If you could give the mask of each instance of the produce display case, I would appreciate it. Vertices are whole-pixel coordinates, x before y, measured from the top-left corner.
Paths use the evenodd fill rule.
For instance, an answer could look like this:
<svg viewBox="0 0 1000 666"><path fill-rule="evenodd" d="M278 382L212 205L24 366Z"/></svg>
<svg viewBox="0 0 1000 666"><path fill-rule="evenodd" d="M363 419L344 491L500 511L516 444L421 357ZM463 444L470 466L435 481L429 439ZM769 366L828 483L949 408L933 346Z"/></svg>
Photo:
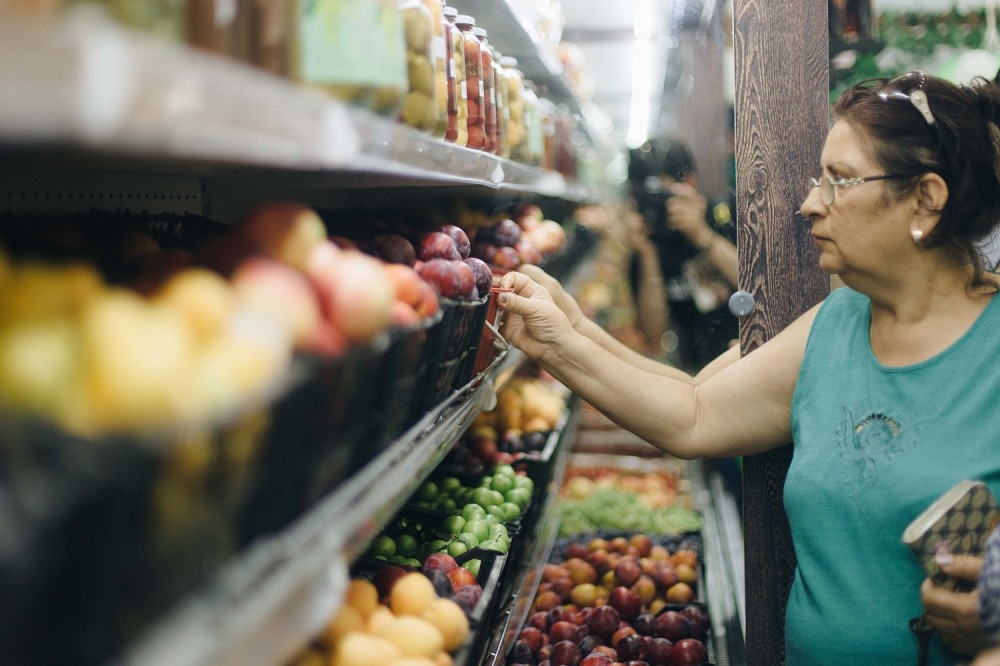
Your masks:
<svg viewBox="0 0 1000 666"><path fill-rule="evenodd" d="M283 663L338 611L351 570L375 537L389 524L424 479L429 478L479 412L492 407L497 393L525 361L515 349L499 351L480 368L473 368L488 300L449 308L425 329L401 331L371 349L358 349L338 363L307 359L270 402L211 434L211 452L224 460L231 451L249 452L237 474L215 480L209 505L220 518L191 523L214 543L178 535L179 550L163 549L136 573L129 567L75 576L71 586L56 585L64 606L50 614L29 583L43 578L54 557L79 557L114 567L132 551L128 539L142 533L138 510L159 472L155 461L109 445L94 451L101 459L71 463L92 473L86 486L63 482L58 436L40 429L39 447L20 465L37 465L28 473L5 463L0 495L12 492L5 483L16 476L58 489L70 515L55 506L34 504L47 537L63 539L56 549L14 524L17 563L31 562L32 570L4 569L2 613L39 608L21 636L0 632L0 652L17 639L45 635L72 624L73 602L110 622L128 588L121 575L142 582L132 592L163 588L141 623L132 619L127 646L100 631L80 639L101 643L94 659L103 660L112 645L127 664ZM525 199L560 208L616 197L614 192L571 181L561 174L441 143L432 137L245 66L173 44L158 42L81 11L52 26L0 21L0 100L0 135L0 217L22 220L32 216L91 216L93 210L109 211L175 238L197 235L207 220L229 225L249 201L262 196L295 196L330 206L390 190L393 197L458 196L502 206ZM537 493L514 531L509 555L492 559L482 583L492 610L477 619L473 638L456 657L456 664L501 663L526 615L543 564L549 560L560 522L554 491L561 483L578 425L579 408L572 403L537 459L525 461ZM555 60L541 52L508 4L473 1L469 9L493 24L492 31L561 102L574 103ZM582 227L545 267L571 290L597 239ZM449 361L426 352L442 332L457 332L440 351L459 352L462 365L432 393L427 372L438 373ZM109 470L133 469L136 487L107 478ZM421 410L399 408L417 395L425 399ZM196 562L195 575L170 576L189 562ZM351 412L388 416L347 422ZM712 556L718 541L706 544L706 566ZM77 536L101 549L78 548ZM58 527L66 519L76 523L76 532ZM10 526L12 515L0 510L0 523ZM449 317L469 322L449 328Z"/></svg>

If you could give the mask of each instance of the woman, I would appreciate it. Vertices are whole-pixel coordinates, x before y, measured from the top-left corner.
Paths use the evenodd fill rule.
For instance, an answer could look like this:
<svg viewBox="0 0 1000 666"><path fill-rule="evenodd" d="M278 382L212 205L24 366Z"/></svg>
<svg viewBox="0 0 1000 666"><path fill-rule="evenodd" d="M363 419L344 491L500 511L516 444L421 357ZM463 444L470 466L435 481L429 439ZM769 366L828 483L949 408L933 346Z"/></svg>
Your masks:
<svg viewBox="0 0 1000 666"><path fill-rule="evenodd" d="M929 663L949 664L982 648L975 592L960 594L934 587L900 538L906 524L961 478L982 479L1000 497L1000 374L993 367L1000 354L1000 281L986 270L976 245L1000 220L1000 183L997 175L998 87L983 80L964 88L917 72L853 87L839 99L822 155L822 175L814 181L802 208L820 252L820 267L846 284L743 359L735 349L725 353L694 378L672 369L637 364L581 318L570 298L536 270L542 284L523 274L509 273L501 282L515 291L502 301L507 339L615 421L672 454L684 458L755 454L794 441L794 454L783 491L798 562L786 612L786 664L915 664L919 639L909 628L910 619L922 617L936 630L929 643ZM946 572L975 582L979 560L956 556L942 562Z"/></svg>

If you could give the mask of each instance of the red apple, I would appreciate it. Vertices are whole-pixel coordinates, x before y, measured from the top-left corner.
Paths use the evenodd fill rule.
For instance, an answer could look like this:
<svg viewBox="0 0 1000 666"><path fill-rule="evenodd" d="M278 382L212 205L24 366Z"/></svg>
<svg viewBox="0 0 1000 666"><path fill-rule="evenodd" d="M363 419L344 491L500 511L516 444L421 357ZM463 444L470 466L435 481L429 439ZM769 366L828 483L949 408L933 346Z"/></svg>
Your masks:
<svg viewBox="0 0 1000 666"><path fill-rule="evenodd" d="M530 648L533 653L538 651L545 643L545 636L539 628L531 626L527 626L519 633L519 640L523 641Z"/></svg>
<svg viewBox="0 0 1000 666"><path fill-rule="evenodd" d="M459 274L453 261L445 259L435 258L426 261L421 265L418 271L420 275L440 296L451 299L457 298L460 294L462 283L462 278Z"/></svg>
<svg viewBox="0 0 1000 666"><path fill-rule="evenodd" d="M396 298L396 291L390 278L386 275L383 262L357 251L343 249L335 259L311 264L309 276L319 292L324 312L328 318L342 330L350 341L362 343L369 341L392 324L392 305Z"/></svg>
<svg viewBox="0 0 1000 666"><path fill-rule="evenodd" d="M446 553L432 553L426 557L422 565L422 569L425 574L433 570L440 571L447 574L459 567L457 561L450 555Z"/></svg>
<svg viewBox="0 0 1000 666"><path fill-rule="evenodd" d="M621 618L617 610L610 606L597 606L591 613L587 619L587 626L589 631L592 635L607 639L611 637L617 630L619 626Z"/></svg>
<svg viewBox="0 0 1000 666"><path fill-rule="evenodd" d="M416 260L416 251L413 245L409 240L402 236L397 234L383 234L375 237L373 241L375 252L380 258L389 263L405 265L412 267Z"/></svg>
<svg viewBox="0 0 1000 666"><path fill-rule="evenodd" d="M484 296L491 290L493 283L493 274L486 262L479 258L475 257L469 257L464 260L467 265L471 268L474 274L477 291L480 297Z"/></svg>
<svg viewBox="0 0 1000 666"><path fill-rule="evenodd" d="M582 656L578 645L574 642L567 640L553 643L550 658L552 666L579 666Z"/></svg>
<svg viewBox="0 0 1000 666"><path fill-rule="evenodd" d="M423 234L419 239L417 256L421 260L425 262L435 259L458 260L462 258L456 245L453 239L446 234L439 231L431 231Z"/></svg>
<svg viewBox="0 0 1000 666"><path fill-rule="evenodd" d="M490 260L492 264L501 268L512 270L517 268L521 263L521 258L517 251L512 247L502 246L497 248Z"/></svg>
<svg viewBox="0 0 1000 666"><path fill-rule="evenodd" d="M636 617L641 611L642 607L642 603L638 595L627 588L619 586L611 590L608 603L618 611L623 620L630 621Z"/></svg>
<svg viewBox="0 0 1000 666"><path fill-rule="evenodd" d="M475 577L469 570L462 567L457 567L447 572L447 574L452 583L453 590L456 591L461 588L467 586L477 586L478 583Z"/></svg>
<svg viewBox="0 0 1000 666"><path fill-rule="evenodd" d="M647 649L646 659L650 666L667 666L670 662L673 643L665 638L658 637L652 639Z"/></svg>
<svg viewBox="0 0 1000 666"><path fill-rule="evenodd" d="M270 201L257 204L235 223L236 233L247 240L261 252L299 270L306 271L309 254L319 243L327 238L327 231L321 218L309 207L294 201Z"/></svg>
<svg viewBox="0 0 1000 666"><path fill-rule="evenodd" d="M709 615L703 607L694 605L684 607L680 612L689 622L691 634L692 638L704 639L709 629L710 623Z"/></svg>
<svg viewBox="0 0 1000 666"><path fill-rule="evenodd" d="M272 315L286 325L293 341L300 347L312 337L321 320L320 305L317 295L307 279L302 274L283 264L261 257L245 260L233 273L231 281L239 302L255 309Z"/></svg>
<svg viewBox="0 0 1000 666"><path fill-rule="evenodd" d="M471 243L469 237L463 229L455 225L450 224L446 224L441 227L440 231L451 238L455 245L462 259L468 258L471 253Z"/></svg>
<svg viewBox="0 0 1000 666"><path fill-rule="evenodd" d="M675 643L683 639L691 636L690 625L687 619L679 611L667 610L660 614L656 619L656 633L657 637L665 638Z"/></svg>
<svg viewBox="0 0 1000 666"><path fill-rule="evenodd" d="M707 662L707 651L704 645L699 640L688 638L679 641L675 643L671 651L670 664L673 666L698 666Z"/></svg>
<svg viewBox="0 0 1000 666"><path fill-rule="evenodd" d="M459 286L457 294L459 298L475 300L480 297L477 287L475 274L470 266L463 261L455 261L453 264L459 276Z"/></svg>

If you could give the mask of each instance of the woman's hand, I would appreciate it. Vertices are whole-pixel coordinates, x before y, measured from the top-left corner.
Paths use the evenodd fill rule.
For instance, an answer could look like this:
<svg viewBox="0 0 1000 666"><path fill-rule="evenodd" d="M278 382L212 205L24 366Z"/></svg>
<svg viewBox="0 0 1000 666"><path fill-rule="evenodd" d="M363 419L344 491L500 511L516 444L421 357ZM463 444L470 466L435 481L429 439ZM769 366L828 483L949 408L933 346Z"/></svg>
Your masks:
<svg viewBox="0 0 1000 666"><path fill-rule="evenodd" d="M574 329L568 317L555 302L547 289L524 274L517 272L511 272L501 277L500 288L513 288L513 292L499 294L498 305L505 313L502 331L503 336L533 360L542 362L544 356L566 336L574 335Z"/></svg>
<svg viewBox="0 0 1000 666"><path fill-rule="evenodd" d="M542 269L534 265L527 264L520 267L518 271L527 276L540 285L547 291L552 299L568 318L573 328L577 330L586 318L577 302L563 288L559 281L548 274Z"/></svg>
<svg viewBox="0 0 1000 666"><path fill-rule="evenodd" d="M926 620L937 632L948 647L954 652L961 655L974 655L986 646L979 619L979 597L978 590L974 589L970 592L952 592L935 584L929 577L922 584L920 590L922 603L926 610ZM938 559L938 563L944 573L964 581L977 583L984 559L977 557L952 555L950 564L947 557Z"/></svg>

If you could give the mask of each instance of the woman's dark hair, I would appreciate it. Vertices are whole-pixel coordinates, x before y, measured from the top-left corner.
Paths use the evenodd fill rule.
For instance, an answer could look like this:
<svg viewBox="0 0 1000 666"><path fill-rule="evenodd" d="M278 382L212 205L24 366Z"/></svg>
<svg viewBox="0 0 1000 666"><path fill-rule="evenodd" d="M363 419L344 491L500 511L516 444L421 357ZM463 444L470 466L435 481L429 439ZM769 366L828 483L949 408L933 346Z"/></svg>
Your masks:
<svg viewBox="0 0 1000 666"><path fill-rule="evenodd" d="M920 74L929 107L937 124L932 127L911 102L904 98L880 96L879 92L893 87L889 79L875 79L858 84L845 91L833 107L834 117L845 121L868 138L872 157L890 173L938 173L948 185L948 198L936 228L922 243L927 247L950 245L973 261L975 272L969 287L998 286L983 275L988 267L978 246L1000 222L1000 174L998 168L998 143L1000 139L1000 86L979 76L969 85L955 85L942 79ZM920 175L886 183L896 196L911 191L920 179Z"/></svg>

